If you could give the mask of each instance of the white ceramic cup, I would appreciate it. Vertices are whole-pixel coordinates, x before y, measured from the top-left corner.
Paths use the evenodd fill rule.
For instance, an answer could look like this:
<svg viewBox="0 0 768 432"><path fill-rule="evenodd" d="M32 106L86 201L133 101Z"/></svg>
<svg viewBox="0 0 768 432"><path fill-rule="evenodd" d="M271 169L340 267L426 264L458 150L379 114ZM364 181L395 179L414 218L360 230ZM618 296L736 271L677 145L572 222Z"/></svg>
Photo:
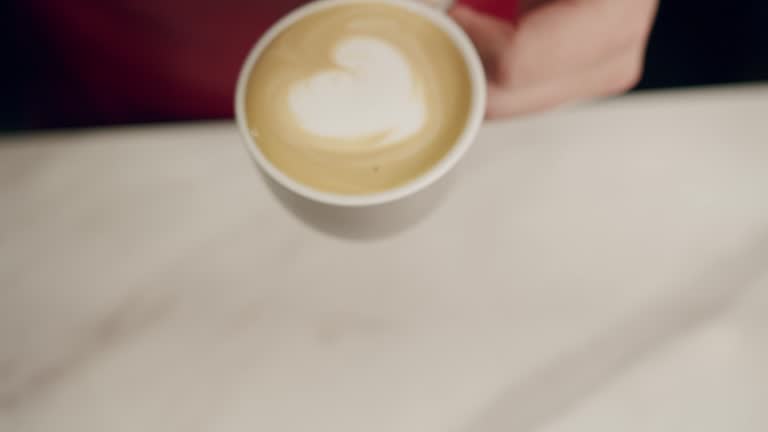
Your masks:
<svg viewBox="0 0 768 432"><path fill-rule="evenodd" d="M262 36L250 52L242 68L237 85L235 99L235 109L237 123L247 149L260 169L279 185L300 196L323 204L346 207L366 207L390 203L415 194L431 185L448 173L462 158L474 141L485 116L486 96L486 83L483 67L479 56L471 41L459 25L454 22L445 12L451 1L441 0L424 2L416 0L318 0L298 8L281 19ZM432 168L415 179L403 185L381 192L357 195L330 193L313 188L294 179L281 171L264 155L249 129L245 107L248 82L253 68L262 53L277 36L284 30L305 17L342 4L367 3L373 2L387 3L401 7L428 19L449 36L462 54L469 71L471 91L470 112L465 128L448 153Z"/></svg>

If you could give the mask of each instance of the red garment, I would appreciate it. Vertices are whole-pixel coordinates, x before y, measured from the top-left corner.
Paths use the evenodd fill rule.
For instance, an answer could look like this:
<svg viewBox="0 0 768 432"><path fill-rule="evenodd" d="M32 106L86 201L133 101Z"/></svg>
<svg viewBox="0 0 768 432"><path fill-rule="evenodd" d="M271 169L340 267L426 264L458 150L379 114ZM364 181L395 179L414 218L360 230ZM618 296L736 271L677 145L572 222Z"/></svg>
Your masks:
<svg viewBox="0 0 768 432"><path fill-rule="evenodd" d="M47 108L51 118L67 118L71 124L115 123L226 117L232 116L232 99L238 71L248 51L263 31L284 14L306 2L302 0L223 0L217 1L91 0L27 0L26 7L37 28L44 28L50 51L58 58L58 64L42 71L47 83L42 83L40 107ZM466 4L511 18L515 2L500 0L465 0Z"/></svg>
<svg viewBox="0 0 768 432"><path fill-rule="evenodd" d="M516 19L518 15L518 4L517 0L460 0L459 3L470 6L476 10L503 19L509 20L511 21Z"/></svg>

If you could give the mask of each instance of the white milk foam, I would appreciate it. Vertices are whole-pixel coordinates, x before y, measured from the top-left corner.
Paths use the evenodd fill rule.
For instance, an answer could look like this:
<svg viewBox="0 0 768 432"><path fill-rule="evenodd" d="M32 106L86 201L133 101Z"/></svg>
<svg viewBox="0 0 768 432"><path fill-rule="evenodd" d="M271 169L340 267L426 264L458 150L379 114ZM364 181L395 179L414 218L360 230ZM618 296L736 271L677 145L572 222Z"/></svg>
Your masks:
<svg viewBox="0 0 768 432"><path fill-rule="evenodd" d="M361 138L382 134L385 138L376 142L375 147L389 147L419 132L425 125L427 118L426 105L420 88L414 80L408 62L395 46L374 37L355 37L341 40L334 49L334 58L337 68L320 72L306 80L293 85L289 94L289 105L301 127L313 134L328 138L348 139Z"/></svg>

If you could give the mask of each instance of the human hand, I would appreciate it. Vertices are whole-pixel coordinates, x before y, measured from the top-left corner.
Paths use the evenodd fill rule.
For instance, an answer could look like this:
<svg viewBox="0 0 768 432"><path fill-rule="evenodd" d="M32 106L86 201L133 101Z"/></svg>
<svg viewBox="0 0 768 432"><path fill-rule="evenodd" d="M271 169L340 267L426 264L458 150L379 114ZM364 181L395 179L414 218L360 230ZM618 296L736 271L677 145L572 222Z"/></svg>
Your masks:
<svg viewBox="0 0 768 432"><path fill-rule="evenodd" d="M546 110L571 102L623 93L635 86L641 77L647 41L658 6L658 0L527 0L521 5L520 18L517 22L508 22L483 14L465 6L458 6L451 11L451 15L465 30L477 47L485 66L489 84L488 105L488 118L506 117Z"/></svg>

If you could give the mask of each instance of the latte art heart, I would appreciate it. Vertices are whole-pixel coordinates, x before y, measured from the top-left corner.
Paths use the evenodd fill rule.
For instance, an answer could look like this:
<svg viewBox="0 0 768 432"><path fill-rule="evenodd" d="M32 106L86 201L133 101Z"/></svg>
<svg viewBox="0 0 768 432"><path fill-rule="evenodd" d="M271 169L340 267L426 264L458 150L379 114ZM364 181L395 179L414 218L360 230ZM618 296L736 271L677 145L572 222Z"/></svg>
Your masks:
<svg viewBox="0 0 768 432"><path fill-rule="evenodd" d="M432 168L450 151L467 124L472 97L469 70L463 56L450 36L428 19L403 7L379 0L342 2L304 17L281 31L262 52L252 68L247 87L245 105L247 121L255 141L266 158L281 171L298 181L319 190L345 194L365 194L390 189L414 179Z"/></svg>
<svg viewBox="0 0 768 432"><path fill-rule="evenodd" d="M324 137L345 140L350 146L357 147L362 143L350 139L369 137L373 135L384 135L382 139L368 143L368 147L378 148L394 144L415 134L425 125L426 109L422 94L416 84L406 59L394 46L378 39L367 37L356 37L341 41L335 49L334 56L337 68L317 73L307 80L294 84L289 95L290 106L300 126L310 133Z"/></svg>

